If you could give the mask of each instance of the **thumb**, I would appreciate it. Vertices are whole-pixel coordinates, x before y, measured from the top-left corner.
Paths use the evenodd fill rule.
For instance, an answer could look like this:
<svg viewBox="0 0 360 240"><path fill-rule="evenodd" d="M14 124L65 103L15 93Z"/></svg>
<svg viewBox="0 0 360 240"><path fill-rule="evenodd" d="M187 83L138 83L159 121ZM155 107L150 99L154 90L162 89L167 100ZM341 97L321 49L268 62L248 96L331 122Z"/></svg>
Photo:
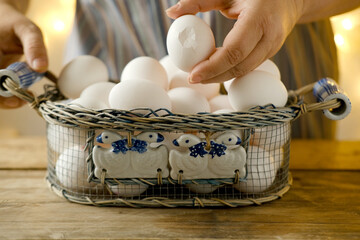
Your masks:
<svg viewBox="0 0 360 240"><path fill-rule="evenodd" d="M14 31L20 40L23 46L23 51L27 62L30 67L34 70L38 72L45 72L48 67L48 60L46 48L44 42L41 31L38 26L37 26L29 20L26 20L19 23L14 26Z"/></svg>
<svg viewBox="0 0 360 240"><path fill-rule="evenodd" d="M213 1L207 0L180 0L177 4L167 9L166 12L169 17L174 19L186 14L195 14L199 12L204 12L212 10L221 10L226 8L230 5L232 1L220 0L211 0Z"/></svg>

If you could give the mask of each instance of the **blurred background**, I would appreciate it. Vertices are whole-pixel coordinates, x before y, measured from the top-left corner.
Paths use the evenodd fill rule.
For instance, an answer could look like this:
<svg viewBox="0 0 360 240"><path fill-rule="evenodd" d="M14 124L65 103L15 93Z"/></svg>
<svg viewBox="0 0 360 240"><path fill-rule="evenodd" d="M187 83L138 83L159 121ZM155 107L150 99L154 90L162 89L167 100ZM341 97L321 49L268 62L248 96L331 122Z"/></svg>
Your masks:
<svg viewBox="0 0 360 240"><path fill-rule="evenodd" d="M340 84L348 94L352 102L352 113L345 119L337 122L337 140L360 140L360 125L358 123L360 116L360 13L360 8L348 13L331 18L335 35L335 41L338 48L338 53L340 72ZM50 61L50 70L58 76L63 66L63 51L66 44L66 40L70 32L74 16L75 6L75 0L32 0L27 15L42 29L47 47ZM46 134L45 121L33 110L27 104L21 108L16 110L0 110L0 137L5 136L17 136L21 135L30 136L41 136ZM47 81L42 81L29 88L36 94L41 94L43 91L42 85Z"/></svg>

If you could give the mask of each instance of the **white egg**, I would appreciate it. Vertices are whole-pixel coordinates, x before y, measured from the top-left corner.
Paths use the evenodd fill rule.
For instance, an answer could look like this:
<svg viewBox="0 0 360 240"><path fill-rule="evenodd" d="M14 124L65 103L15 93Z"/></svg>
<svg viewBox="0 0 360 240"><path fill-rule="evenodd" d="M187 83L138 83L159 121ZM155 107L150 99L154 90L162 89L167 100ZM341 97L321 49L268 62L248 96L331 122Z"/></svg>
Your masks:
<svg viewBox="0 0 360 240"><path fill-rule="evenodd" d="M223 83L224 87L227 92L229 92L229 89L231 84L234 79L235 81L235 78L233 78L224 82Z"/></svg>
<svg viewBox="0 0 360 240"><path fill-rule="evenodd" d="M153 58L146 56L142 56L133 59L126 65L122 72L121 77L121 82L130 81L137 79L145 79L153 82L160 85L163 89L168 90L168 80L166 71L163 66L159 62L159 61Z"/></svg>
<svg viewBox="0 0 360 240"><path fill-rule="evenodd" d="M86 145L87 137L88 139L89 130L77 128L71 128L53 124L48 124L47 129L47 142L50 149L61 154L65 149L70 148L76 145L81 145L79 146L84 147Z"/></svg>
<svg viewBox="0 0 360 240"><path fill-rule="evenodd" d="M159 60L160 63L164 68L167 73L168 79L169 82L175 73L176 74L179 71L183 71L176 67L176 66L172 61L169 55L167 55L165 56Z"/></svg>
<svg viewBox="0 0 360 240"><path fill-rule="evenodd" d="M71 106L79 106L84 108L96 110L100 110L109 108L109 107L106 103L99 100L95 98L91 97L82 97L75 99L68 104Z"/></svg>
<svg viewBox="0 0 360 240"><path fill-rule="evenodd" d="M233 109L219 109L219 110L212 112L215 114L219 114L232 113L236 111Z"/></svg>
<svg viewBox="0 0 360 240"><path fill-rule="evenodd" d="M242 192L249 193L259 193L264 191L270 187L274 181L276 176L276 166L274 162L274 159L269 152L263 149L256 146L249 146L247 153L247 177L245 182L240 182L237 184L232 185L237 189Z"/></svg>
<svg viewBox="0 0 360 240"><path fill-rule="evenodd" d="M210 99L218 95L219 95L220 88L220 84L218 83L201 84L201 83L194 84L190 84L187 79L189 73L180 70L176 73L175 73L170 81L170 85L169 88L172 89L180 87L186 87L191 88L195 90L204 96L208 99Z"/></svg>
<svg viewBox="0 0 360 240"><path fill-rule="evenodd" d="M70 148L66 149L63 153L61 153L56 163L56 167L55 168L57 177L60 182L64 187L72 190L78 192L84 192L89 191L93 187L98 184L91 182L90 184L87 180L88 176L88 169L86 160L88 152L84 152L83 148L77 145Z"/></svg>
<svg viewBox="0 0 360 240"><path fill-rule="evenodd" d="M165 108L171 111L171 102L169 97L166 91L162 87L155 83L147 80L141 79L135 79L127 81L121 82L114 86L110 92L109 97L109 101L111 109L112 108L123 110L129 110L137 108L149 108L153 110L156 110L160 108ZM139 112L148 113L148 111L139 111Z"/></svg>
<svg viewBox="0 0 360 240"><path fill-rule="evenodd" d="M126 185L124 184L122 185L117 185L109 186L112 192L122 197L131 197L138 196L144 192L148 189L148 185L136 184L130 184Z"/></svg>
<svg viewBox="0 0 360 240"><path fill-rule="evenodd" d="M91 85L87 87L82 91L80 96L81 98L86 97L90 97L99 100L99 101L104 103L108 106L109 106L108 97L111 90L116 84L112 82L99 82L101 83L96 83Z"/></svg>
<svg viewBox="0 0 360 240"><path fill-rule="evenodd" d="M203 194L207 194L212 192L219 188L219 186L217 186L210 184L186 184L185 186L192 192Z"/></svg>
<svg viewBox="0 0 360 240"><path fill-rule="evenodd" d="M189 72L195 65L204 60L208 58L215 50L215 41L214 36L211 29L208 24L198 17L194 15L183 15L175 20L170 27L167 36L167 49L170 57L173 63L179 68L184 71Z"/></svg>
<svg viewBox="0 0 360 240"><path fill-rule="evenodd" d="M230 103L235 110L240 111L246 111L251 108L257 106L261 106L269 104L272 104L276 107L281 107L285 106L288 98L287 90L283 83L277 79L272 74L262 71L253 71L240 78L237 78L231 83L228 94Z"/></svg>
<svg viewBox="0 0 360 240"><path fill-rule="evenodd" d="M284 124L279 124L265 127L261 128L255 128L253 135L251 136L250 143L252 145L256 145L261 147L267 150L272 150L280 148L289 141L289 140L291 133L290 127L290 123L282 123Z"/></svg>
<svg viewBox="0 0 360 240"><path fill-rule="evenodd" d="M61 70L57 83L60 91L68 98L74 99L78 98L83 90L88 86L98 82L107 82L109 77L107 68L105 64L101 60L96 57L88 55L84 55L76 58L71 61Z"/></svg>
<svg viewBox="0 0 360 240"><path fill-rule="evenodd" d="M277 148L279 149L275 149L271 151L270 150L270 154L273 156L275 165L275 169L276 171L282 167L284 163L284 148Z"/></svg>
<svg viewBox="0 0 360 240"><path fill-rule="evenodd" d="M280 71L275 63L269 59L267 59L254 70L264 71L273 74L276 78L280 80L281 78L281 76Z"/></svg>
<svg viewBox="0 0 360 240"><path fill-rule="evenodd" d="M232 109L232 105L231 107L229 100L228 95L219 95L217 96L216 96L209 101L211 112L215 112L222 109Z"/></svg>
<svg viewBox="0 0 360 240"><path fill-rule="evenodd" d="M206 98L195 90L190 88L182 87L178 87L180 88L176 88L169 90L168 95L170 97L172 108L172 112L175 113L189 114L193 114L201 112L210 112L210 106Z"/></svg>

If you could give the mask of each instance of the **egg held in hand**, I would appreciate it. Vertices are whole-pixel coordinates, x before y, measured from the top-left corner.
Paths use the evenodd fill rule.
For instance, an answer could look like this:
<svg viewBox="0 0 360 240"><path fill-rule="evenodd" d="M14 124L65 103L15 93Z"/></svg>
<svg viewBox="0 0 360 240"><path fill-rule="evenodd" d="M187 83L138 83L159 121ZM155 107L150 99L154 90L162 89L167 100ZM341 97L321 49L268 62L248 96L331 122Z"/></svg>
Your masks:
<svg viewBox="0 0 360 240"><path fill-rule="evenodd" d="M169 97L166 91L162 87L155 83L151 81L142 79L132 79L119 83L113 87L109 95L109 103L111 108L122 110L130 110L138 108L149 108L153 110L156 110L160 108L165 108L171 111L171 102ZM150 111L144 110L140 110L137 112L145 114Z"/></svg>
<svg viewBox="0 0 360 240"><path fill-rule="evenodd" d="M92 84L99 82L107 82L109 77L107 68L105 64L99 59L93 56L87 55L83 55L74 59L67 64L65 66L60 73L57 83L60 91L62 93L68 98L75 99L79 97L81 93L84 89Z"/></svg>
<svg viewBox="0 0 360 240"><path fill-rule="evenodd" d="M208 58L215 50L215 41L214 36L210 27L208 24L198 17L194 15L183 15L175 20L170 27L167 36L166 42L169 55L173 63L180 69L186 72L190 72L193 67L200 62Z"/></svg>
<svg viewBox="0 0 360 240"><path fill-rule="evenodd" d="M286 88L283 83L272 74L262 71L253 71L240 78L236 78L230 85L228 94L230 103L235 110L240 111L246 111L253 107L259 106L263 106L268 104L272 104L276 107L284 107L286 104L288 96Z"/></svg>

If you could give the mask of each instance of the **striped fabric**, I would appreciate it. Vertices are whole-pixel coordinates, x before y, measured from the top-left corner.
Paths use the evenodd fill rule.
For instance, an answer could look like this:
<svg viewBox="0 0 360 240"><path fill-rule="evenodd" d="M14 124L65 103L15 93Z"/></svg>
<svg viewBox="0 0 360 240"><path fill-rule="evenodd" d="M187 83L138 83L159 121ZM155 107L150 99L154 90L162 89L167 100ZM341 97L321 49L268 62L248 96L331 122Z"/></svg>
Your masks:
<svg viewBox="0 0 360 240"><path fill-rule="evenodd" d="M158 59L166 55L166 34L172 20L166 16L165 11L168 7L176 4L178 0L77 0L76 16L73 30L69 39L65 60L66 62L79 55L90 54L98 57L104 61L108 67L111 79L115 81L119 80L123 67L132 59L139 56L148 56ZM282 80L288 89L296 89L324 77L330 77L336 80L338 76L336 50L333 38L330 22L326 20L320 22L296 26L279 52L273 59L278 66L282 75ZM293 130L294 137L321 138L334 138L334 124L327 120L320 114L308 114L297 121ZM224 38L234 24L233 20L226 19L217 11L197 14L210 25L214 33L217 46L221 46Z"/></svg>

